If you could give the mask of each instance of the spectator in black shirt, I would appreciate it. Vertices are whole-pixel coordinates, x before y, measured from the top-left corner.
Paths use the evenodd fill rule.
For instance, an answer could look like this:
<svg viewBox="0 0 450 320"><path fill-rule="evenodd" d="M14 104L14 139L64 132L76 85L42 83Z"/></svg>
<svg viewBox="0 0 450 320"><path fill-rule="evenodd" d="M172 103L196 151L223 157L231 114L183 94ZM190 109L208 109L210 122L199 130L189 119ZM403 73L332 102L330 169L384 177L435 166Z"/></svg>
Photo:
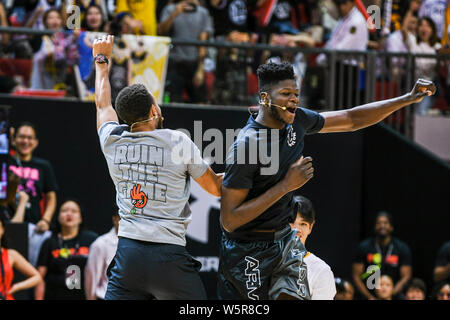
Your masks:
<svg viewBox="0 0 450 320"><path fill-rule="evenodd" d="M412 278L411 253L410 249L406 243L392 236L392 233L394 229L391 216L386 212L379 212L376 218L375 225L375 237L371 237L366 239L359 244L357 251L356 258L353 264L353 280L358 292L364 297L368 299L375 299L373 290L368 289L364 282L370 275L367 268L373 265L378 266L382 274L389 275L395 284L393 292L393 297L401 293L405 284Z"/></svg>
<svg viewBox="0 0 450 320"><path fill-rule="evenodd" d="M450 281L450 241L448 241L441 247L438 253L434 270L434 281L437 282L443 281L445 280Z"/></svg>
<svg viewBox="0 0 450 320"><path fill-rule="evenodd" d="M80 204L75 200L67 200L61 205L57 221L57 226L55 231L50 238L46 239L42 246L39 256L38 263L38 270L44 280L35 290L35 296L36 300L62 300L85 300L84 285L84 270L88 257L90 245L94 242L97 237L95 233L88 231L82 229L82 212ZM72 284L74 288L70 289L68 284L67 273L70 272L69 266L77 266L79 272L75 272Z"/></svg>
<svg viewBox="0 0 450 320"><path fill-rule="evenodd" d="M36 232L44 232L49 230L50 222L53 216L56 206L56 191L58 189L55 176L52 166L49 161L33 156L33 152L37 147L39 143L34 125L30 123L25 122L18 125L14 134L14 144L20 165L11 165L10 169L23 180L18 191L24 191L31 197L26 209L24 221L36 224ZM40 209L43 204L43 210Z"/></svg>

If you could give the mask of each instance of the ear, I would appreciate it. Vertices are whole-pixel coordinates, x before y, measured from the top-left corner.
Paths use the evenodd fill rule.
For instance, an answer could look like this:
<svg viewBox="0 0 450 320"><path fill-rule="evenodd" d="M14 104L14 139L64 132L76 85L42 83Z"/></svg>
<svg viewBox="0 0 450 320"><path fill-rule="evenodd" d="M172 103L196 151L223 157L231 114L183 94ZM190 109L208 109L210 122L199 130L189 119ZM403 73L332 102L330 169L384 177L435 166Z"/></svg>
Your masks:
<svg viewBox="0 0 450 320"><path fill-rule="evenodd" d="M150 110L150 117L154 117L158 116L157 109L156 105L154 104L152 104Z"/></svg>
<svg viewBox="0 0 450 320"><path fill-rule="evenodd" d="M268 93L264 91L262 92L260 92L260 101L264 104L268 104L270 99L270 97Z"/></svg>

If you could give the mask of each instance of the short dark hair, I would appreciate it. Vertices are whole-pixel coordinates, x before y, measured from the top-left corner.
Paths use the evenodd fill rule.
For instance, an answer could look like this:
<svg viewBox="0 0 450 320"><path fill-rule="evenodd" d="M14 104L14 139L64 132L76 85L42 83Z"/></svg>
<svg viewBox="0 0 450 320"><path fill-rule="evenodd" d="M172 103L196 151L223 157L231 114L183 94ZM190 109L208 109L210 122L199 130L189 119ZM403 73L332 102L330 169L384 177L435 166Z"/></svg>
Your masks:
<svg viewBox="0 0 450 320"><path fill-rule="evenodd" d="M303 196L298 195L293 198L297 212L297 214L300 214L302 218L306 221L311 224L315 222L316 218L315 211L312 202L307 198Z"/></svg>
<svg viewBox="0 0 450 320"><path fill-rule="evenodd" d="M424 294L425 297L426 295L426 286L424 281L418 278L412 278L408 283L405 288L405 294L409 289L413 288L421 290Z"/></svg>
<svg viewBox="0 0 450 320"><path fill-rule="evenodd" d="M393 218L391 214L386 211L382 211L378 212L375 218L375 224L376 222L377 221L379 217L383 216L387 218L391 226L394 226L393 222Z"/></svg>
<svg viewBox="0 0 450 320"><path fill-rule="evenodd" d="M154 104L155 102L151 94L143 84L133 84L122 89L117 96L115 101L115 105L116 111L120 119L129 125L141 120L145 120L148 116L150 111L150 106Z"/></svg>
<svg viewBox="0 0 450 320"><path fill-rule="evenodd" d="M24 122L20 122L16 127L14 131L14 138L16 138L17 134L20 129L20 128L25 127L31 127L33 130L35 134L36 139L37 137L37 131L35 125L33 123L26 121L22 121Z"/></svg>
<svg viewBox="0 0 450 320"><path fill-rule="evenodd" d="M292 64L288 62L276 63L268 62L270 63L263 64L258 67L257 72L258 79L259 85L259 91L266 91L271 90L271 87L284 80L295 80L295 75L294 70Z"/></svg>

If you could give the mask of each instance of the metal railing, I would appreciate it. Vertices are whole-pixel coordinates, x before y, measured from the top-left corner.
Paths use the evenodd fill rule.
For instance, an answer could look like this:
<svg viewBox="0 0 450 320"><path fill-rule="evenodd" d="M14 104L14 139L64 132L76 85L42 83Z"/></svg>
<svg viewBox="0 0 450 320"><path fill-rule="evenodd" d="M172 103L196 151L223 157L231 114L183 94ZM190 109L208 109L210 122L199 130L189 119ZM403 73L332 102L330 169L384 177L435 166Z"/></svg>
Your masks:
<svg viewBox="0 0 450 320"><path fill-rule="evenodd" d="M278 46L263 44L237 43L210 41L202 41L187 39L172 39L171 44L172 48L187 46L200 47L206 47L217 67L209 73L215 75L215 80L212 90L212 96L203 102L208 105L247 106L258 103L257 92L249 93L249 77L253 76L253 88L256 80L255 74L257 66L270 58L279 57L283 60L290 60L295 65L301 88L301 105L317 110L340 110L378 100L391 98L404 94L412 89L417 77L415 68L417 59L427 58L436 60L436 66L443 65L447 68L450 62L450 54L440 54L436 55L424 54L398 53L375 51L336 51L319 48L309 48ZM393 128L411 138L413 134L414 108L410 107L395 112L384 121ZM0 33L18 33L32 36L43 35L51 35L53 31L8 27L0 27ZM316 57L323 53L326 57L326 65L320 65L316 63ZM186 102L172 100L169 104Z"/></svg>

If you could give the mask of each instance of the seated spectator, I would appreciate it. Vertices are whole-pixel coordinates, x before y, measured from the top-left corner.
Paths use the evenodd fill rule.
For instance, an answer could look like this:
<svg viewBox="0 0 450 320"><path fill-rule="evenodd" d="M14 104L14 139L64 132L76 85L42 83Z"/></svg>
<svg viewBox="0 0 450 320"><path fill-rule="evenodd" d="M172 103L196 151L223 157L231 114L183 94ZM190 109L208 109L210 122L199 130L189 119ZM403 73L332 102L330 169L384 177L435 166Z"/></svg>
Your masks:
<svg viewBox="0 0 450 320"><path fill-rule="evenodd" d="M444 243L440 249L437 255L434 271L433 273L435 282L448 281L450 281L450 241Z"/></svg>
<svg viewBox="0 0 450 320"><path fill-rule="evenodd" d="M393 281L391 277L387 275L381 275L380 280L380 287L376 289L375 288L375 292L377 299L382 300L393 300L393 293L394 285Z"/></svg>
<svg viewBox="0 0 450 320"><path fill-rule="evenodd" d="M8 219L3 212L0 212L0 300L14 300L14 293L35 287L43 281L39 273L20 253L15 250L8 248L7 241L5 235L5 228L7 228L7 223ZM16 270L23 274L26 278L25 280L13 284L14 270Z"/></svg>
<svg viewBox="0 0 450 320"><path fill-rule="evenodd" d="M38 262L38 270L44 280L35 290L35 296L36 300L85 300L84 285L84 269L88 258L90 246L98 236L94 233L83 229L82 224L83 222L81 206L77 200L66 200L61 205L56 222L56 227L51 237L45 240L40 251ZM66 283L66 276L67 268L74 265L78 267L80 273L75 273L75 277L74 288L69 289Z"/></svg>
<svg viewBox="0 0 450 320"><path fill-rule="evenodd" d="M433 300L437 300L450 301L450 282L446 281L444 281L435 285L433 289L432 298Z"/></svg>
<svg viewBox="0 0 450 320"><path fill-rule="evenodd" d="M394 229L391 215L382 211L377 214L375 221L375 237L370 237L361 242L358 246L356 257L352 267L353 281L359 294L363 297L370 300L375 299L373 289L368 289L363 281L371 275L367 271L369 266L377 266L382 274L389 275L395 285L393 289L393 296L399 295L403 290L405 285L412 278L411 251L407 244L399 239L392 236Z"/></svg>
<svg viewBox="0 0 450 320"><path fill-rule="evenodd" d="M348 281L337 277L336 279L335 277L336 294L334 298L334 300L353 300L354 294L354 288L352 284Z"/></svg>
<svg viewBox="0 0 450 320"><path fill-rule="evenodd" d="M440 44L437 37L436 27L432 19L427 17L419 18L417 33L417 41L410 44L411 52L417 54L430 54L435 55L440 48ZM437 69L437 59L423 58L416 58L415 61L416 65L415 70L415 79L422 78L433 81L438 85L439 81L438 81L436 69ZM415 113L419 115L426 115L433 105L437 95L434 95L429 97L425 97L421 102L416 105L415 109Z"/></svg>
<svg viewBox="0 0 450 320"><path fill-rule="evenodd" d="M206 49L202 47L198 48L190 46L176 46L170 51L167 75L167 90L170 95L170 100L176 102L183 102L183 94L184 90L190 98L184 102L199 103L206 103L206 90L204 70L204 60L206 56ZM198 0L182 0L169 5L164 8L161 15L161 20L158 26L158 35L169 36L175 39L178 38L184 39L201 40L206 41L213 33L211 19L207 9L201 6Z"/></svg>
<svg viewBox="0 0 450 320"><path fill-rule="evenodd" d="M116 5L116 17L117 21L121 21L122 19L128 30L132 33L139 35L144 35L157 36L156 4L156 1L152 0L117 0Z"/></svg>
<svg viewBox="0 0 450 320"><path fill-rule="evenodd" d="M311 300L333 300L336 293L336 291L333 272L327 263L312 253L308 251L303 258L307 268L307 275L310 297L311 295ZM311 201L305 197L301 196L294 196L294 203L298 207L295 221L291 225L292 228L297 230L297 238L298 236L305 247L306 245L306 241L311 232L316 220L314 207Z"/></svg>
<svg viewBox="0 0 450 320"><path fill-rule="evenodd" d="M40 50L33 56L33 65L31 81L31 89L67 89L66 81L68 80L68 68L74 65L78 60L78 51L76 46L77 40L75 34L63 32L63 21L61 15L57 9L51 9L45 12L43 19L45 27L55 32L51 37L44 35L42 38L42 44Z"/></svg>
<svg viewBox="0 0 450 320"><path fill-rule="evenodd" d="M422 280L418 278L414 278L406 285L405 290L405 299L408 300L425 300L426 298L426 286L423 280Z"/></svg>
<svg viewBox="0 0 450 320"><path fill-rule="evenodd" d="M91 246L87 263L85 269L85 291L87 300L104 300L107 289L108 280L106 272L108 267L115 255L117 249L118 239L118 230L120 218L117 206L112 217L113 227L109 232L97 238Z"/></svg>

